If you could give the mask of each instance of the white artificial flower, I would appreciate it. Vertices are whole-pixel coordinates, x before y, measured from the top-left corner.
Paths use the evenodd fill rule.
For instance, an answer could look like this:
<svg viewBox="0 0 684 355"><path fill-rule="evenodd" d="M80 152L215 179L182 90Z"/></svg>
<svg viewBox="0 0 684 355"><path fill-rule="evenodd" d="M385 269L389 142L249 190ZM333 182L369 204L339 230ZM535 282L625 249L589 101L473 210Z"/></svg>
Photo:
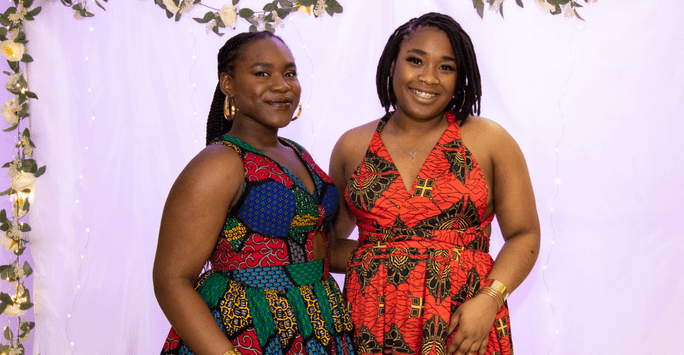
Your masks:
<svg viewBox="0 0 684 355"><path fill-rule="evenodd" d="M78 20L84 19L83 18L83 17L80 12L81 11L75 11L74 14L74 18Z"/></svg>
<svg viewBox="0 0 684 355"><path fill-rule="evenodd" d="M22 135L20 140L19 141L16 146L22 148L24 155L31 157L33 151L29 140L27 136L26 135Z"/></svg>
<svg viewBox="0 0 684 355"><path fill-rule="evenodd" d="M18 28L14 28L8 32L9 36L10 39L14 41L15 40L16 40L20 32L20 29Z"/></svg>
<svg viewBox="0 0 684 355"><path fill-rule="evenodd" d="M272 11L274 12L271 12L273 20L274 20L274 27L278 27L282 28L284 26L283 21L278 15L276 11Z"/></svg>
<svg viewBox="0 0 684 355"><path fill-rule="evenodd" d="M17 8L15 13L13 13L8 16L8 20L16 24L22 21L27 13L27 11L23 6L23 4L19 4Z"/></svg>
<svg viewBox="0 0 684 355"><path fill-rule="evenodd" d="M545 12L551 12L555 10L555 6L554 6L550 4L545 0L536 0L536 3L541 10Z"/></svg>
<svg viewBox="0 0 684 355"><path fill-rule="evenodd" d="M299 15L304 16L309 16L311 12L311 6L306 7L308 6L299 5L297 11Z"/></svg>
<svg viewBox="0 0 684 355"><path fill-rule="evenodd" d="M10 253L14 253L15 251L21 247L21 243L13 237L14 232L10 231L2 232L2 236L0 236L0 243L4 249L8 250Z"/></svg>
<svg viewBox="0 0 684 355"><path fill-rule="evenodd" d="M25 51L25 47L22 43L18 43L11 40L5 40L0 43L0 49L4 57L9 61L15 62L21 60Z"/></svg>
<svg viewBox="0 0 684 355"><path fill-rule="evenodd" d="M323 13L327 7L325 0L318 0L314 8L314 16L317 17L323 14Z"/></svg>
<svg viewBox="0 0 684 355"><path fill-rule="evenodd" d="M190 12L194 7L194 2L193 4L192 0L183 0L181 4L180 11L181 14Z"/></svg>
<svg viewBox="0 0 684 355"><path fill-rule="evenodd" d="M18 174L19 174L19 167L21 164L21 163L18 158L15 158L14 160L9 163L8 173L7 175L11 178L12 178Z"/></svg>
<svg viewBox="0 0 684 355"><path fill-rule="evenodd" d="M172 1L174 0L163 0L163 4L164 4L167 10L175 15L179 10L179 7Z"/></svg>
<svg viewBox="0 0 684 355"><path fill-rule="evenodd" d="M17 125L19 121L19 117L17 113L15 108L14 99L10 99L10 101L9 102L5 102L1 110L2 115L5 119L7 123L13 126Z"/></svg>
<svg viewBox="0 0 684 355"><path fill-rule="evenodd" d="M490 4L489 9L492 11L499 12L502 4L504 0L495 0L491 3Z"/></svg>
<svg viewBox="0 0 684 355"><path fill-rule="evenodd" d="M264 19L265 18L264 14L260 14L254 17L257 22L257 31L264 31L266 27L266 23Z"/></svg>
<svg viewBox="0 0 684 355"><path fill-rule="evenodd" d="M17 84L21 77L21 74L11 74L13 75L9 75L7 81L5 85L5 87L7 90L16 89L18 84Z"/></svg>
<svg viewBox="0 0 684 355"><path fill-rule="evenodd" d="M9 354L7 355L22 355L23 352L22 351L20 348L11 347L9 350Z"/></svg>
<svg viewBox="0 0 684 355"><path fill-rule="evenodd" d="M224 4L219 13L219 16L226 27L230 27L235 28L235 24L237 20L237 13L234 6L229 4Z"/></svg>
<svg viewBox="0 0 684 355"><path fill-rule="evenodd" d="M19 192L25 190L33 190L35 184L36 178L33 173L21 171L13 177L12 176L11 182L11 186L15 191Z"/></svg>
<svg viewBox="0 0 684 355"><path fill-rule="evenodd" d="M213 19L211 21L207 23L206 29L206 33L212 32L214 27L216 26L216 21L217 20Z"/></svg>
<svg viewBox="0 0 684 355"><path fill-rule="evenodd" d="M26 300L24 296L25 294L25 288L21 283L17 282L14 287L16 291L15 295L11 296L13 303L7 307L3 313L9 316L21 316L27 312L21 309L21 302L25 302Z"/></svg>
<svg viewBox="0 0 684 355"><path fill-rule="evenodd" d="M570 18L575 16L575 12L571 2L568 2L568 3L561 5L561 9L565 17Z"/></svg>

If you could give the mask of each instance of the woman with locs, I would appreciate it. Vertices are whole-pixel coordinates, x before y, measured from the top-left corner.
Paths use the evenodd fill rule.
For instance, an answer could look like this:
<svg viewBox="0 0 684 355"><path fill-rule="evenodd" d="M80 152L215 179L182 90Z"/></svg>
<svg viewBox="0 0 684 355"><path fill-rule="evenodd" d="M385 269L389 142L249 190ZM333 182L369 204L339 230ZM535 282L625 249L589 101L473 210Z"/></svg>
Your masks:
<svg viewBox="0 0 684 355"><path fill-rule="evenodd" d="M346 272L345 293L354 325L357 354L512 354L509 314L505 298L521 284L535 264L539 248L540 230L532 187L523 154L513 138L497 123L478 116L481 92L479 72L471 39L451 17L436 13L429 13L405 23L391 35L378 64L376 83L379 98L387 113L384 117L346 132L337 143L331 156L330 173L339 190L344 192L335 226L335 244L331 254L333 271ZM495 262L488 252L492 218L496 215L505 242ZM356 225L359 231L358 241L346 239Z"/></svg>
<svg viewBox="0 0 684 355"><path fill-rule="evenodd" d="M351 323L338 286L329 274L327 237L338 203L338 192L330 179L314 162L308 152L292 141L278 136L278 129L286 126L301 113L300 88L293 56L283 40L269 32L240 33L228 40L218 53L219 80L207 124L207 146L183 170L172 187L163 212L153 273L156 298L172 327L161 354L233 355L238 354L352 354ZM199 275L208 260L210 268Z"/></svg>

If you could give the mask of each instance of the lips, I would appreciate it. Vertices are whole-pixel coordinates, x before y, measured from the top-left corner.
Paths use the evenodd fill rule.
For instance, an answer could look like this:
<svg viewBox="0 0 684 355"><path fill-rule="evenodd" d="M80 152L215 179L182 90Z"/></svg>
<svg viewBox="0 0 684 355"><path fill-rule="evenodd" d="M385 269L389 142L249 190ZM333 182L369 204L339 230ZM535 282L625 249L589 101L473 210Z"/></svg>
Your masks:
<svg viewBox="0 0 684 355"><path fill-rule="evenodd" d="M266 101L270 104L291 104L293 101L293 99L289 98L278 98L274 99L268 100Z"/></svg>
<svg viewBox="0 0 684 355"><path fill-rule="evenodd" d="M420 98L429 99L433 98L439 95L438 93L432 93L419 90L415 89L410 89L410 91Z"/></svg>

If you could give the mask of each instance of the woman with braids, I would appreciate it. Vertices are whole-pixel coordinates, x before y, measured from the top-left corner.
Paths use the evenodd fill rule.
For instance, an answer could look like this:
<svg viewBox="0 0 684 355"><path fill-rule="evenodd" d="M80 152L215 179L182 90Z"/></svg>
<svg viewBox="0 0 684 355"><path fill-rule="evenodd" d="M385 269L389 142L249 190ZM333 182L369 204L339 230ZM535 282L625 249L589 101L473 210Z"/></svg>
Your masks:
<svg viewBox="0 0 684 355"><path fill-rule="evenodd" d="M218 82L207 124L207 146L183 170L171 189L163 212L153 273L155 293L161 307L173 327L163 347L162 354L200 354L211 355L260 354L352 354L351 323L338 286L329 273L327 238L338 203L338 193L332 181L314 162L309 154L296 143L278 136L278 129L286 126L300 114L300 86L293 57L283 40L268 32L241 33L228 40L218 53ZM198 277L208 260L210 268Z"/></svg>
<svg viewBox="0 0 684 355"><path fill-rule="evenodd" d="M380 100L387 113L384 117L346 132L337 143L331 156L331 175L339 190L345 192L336 221L332 268L338 272L346 270L345 293L354 325L357 354L513 354L506 296L520 285L535 263L539 247L540 231L533 193L524 157L514 139L495 122L478 117L481 91L479 73L473 47L469 37L451 17L442 14L428 13L401 26L390 37L378 64L376 85ZM495 263L488 252L491 221L496 213L505 243ZM359 241L344 239L358 225Z"/></svg>

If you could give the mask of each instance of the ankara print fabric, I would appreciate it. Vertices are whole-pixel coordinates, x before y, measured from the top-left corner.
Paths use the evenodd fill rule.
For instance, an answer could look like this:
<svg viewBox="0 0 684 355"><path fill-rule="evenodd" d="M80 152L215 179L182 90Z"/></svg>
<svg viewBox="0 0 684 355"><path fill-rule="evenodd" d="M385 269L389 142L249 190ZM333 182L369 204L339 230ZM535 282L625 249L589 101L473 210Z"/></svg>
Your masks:
<svg viewBox="0 0 684 355"><path fill-rule="evenodd" d="M305 150L292 141L281 139L282 143L288 145L298 154L314 181L315 191L312 195L294 174L249 145L234 137L224 136L211 144L226 144L240 154L244 164L245 182L238 203L230 210L210 260L211 268L200 276L195 288L207 304L221 330L241 354L296 355L310 354L321 355L353 355L352 330L351 320L338 285L329 273L329 258L312 261L314 240L317 233L322 233L325 238L338 205L339 194L332 181L315 163ZM194 353L172 328L162 350L162 355L188 355Z"/></svg>
<svg viewBox="0 0 684 355"><path fill-rule="evenodd" d="M359 246L351 255L344 290L354 326L357 354L445 354L451 338L447 333L450 317L462 303L473 297L491 270L494 262L489 253L489 237L483 231L492 221L494 215L484 216L488 198L486 182L478 164L462 143L460 133L453 114L447 113L448 127L426 160L409 192L380 138L380 133L388 121L390 113L381 120L367 150L364 160L351 177L345 195L347 204L356 218L359 231ZM508 308L506 304L499 310L489 335L487 354L508 355L512 353Z"/></svg>

